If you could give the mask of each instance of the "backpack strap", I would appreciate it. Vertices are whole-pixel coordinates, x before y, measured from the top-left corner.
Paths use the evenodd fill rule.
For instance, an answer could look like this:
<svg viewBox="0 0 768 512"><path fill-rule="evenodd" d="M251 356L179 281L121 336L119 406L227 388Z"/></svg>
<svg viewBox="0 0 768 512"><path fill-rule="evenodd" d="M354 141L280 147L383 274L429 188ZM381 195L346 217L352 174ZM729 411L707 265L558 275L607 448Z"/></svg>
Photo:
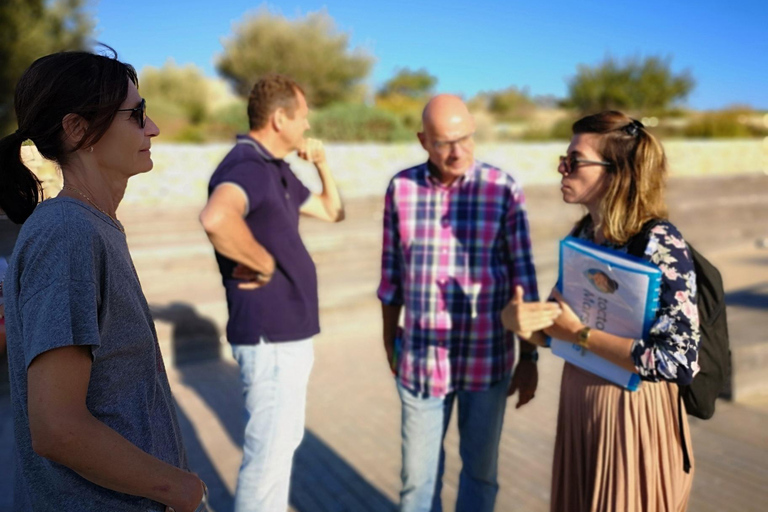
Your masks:
<svg viewBox="0 0 768 512"><path fill-rule="evenodd" d="M629 254L638 257L642 257L647 246L651 230L664 221L660 219L651 219L644 224L640 232L633 236L628 243L627 252Z"/></svg>

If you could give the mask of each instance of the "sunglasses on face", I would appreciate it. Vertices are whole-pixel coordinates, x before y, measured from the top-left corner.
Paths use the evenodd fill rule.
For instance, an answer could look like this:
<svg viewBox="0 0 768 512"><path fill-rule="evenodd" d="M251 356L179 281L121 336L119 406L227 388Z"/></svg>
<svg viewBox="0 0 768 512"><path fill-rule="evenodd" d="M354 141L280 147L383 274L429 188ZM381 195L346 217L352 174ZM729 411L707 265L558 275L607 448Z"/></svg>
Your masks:
<svg viewBox="0 0 768 512"><path fill-rule="evenodd" d="M565 166L566 173L570 174L572 172L581 164L584 165L599 165L609 167L612 165L610 162L589 160L576 157L575 154L573 154L566 156L559 156L559 166Z"/></svg>
<svg viewBox="0 0 768 512"><path fill-rule="evenodd" d="M130 117L136 119L139 125L142 130L145 126L146 118L146 103L145 99L142 99L139 106L135 108L129 109L118 109L117 112L132 112Z"/></svg>

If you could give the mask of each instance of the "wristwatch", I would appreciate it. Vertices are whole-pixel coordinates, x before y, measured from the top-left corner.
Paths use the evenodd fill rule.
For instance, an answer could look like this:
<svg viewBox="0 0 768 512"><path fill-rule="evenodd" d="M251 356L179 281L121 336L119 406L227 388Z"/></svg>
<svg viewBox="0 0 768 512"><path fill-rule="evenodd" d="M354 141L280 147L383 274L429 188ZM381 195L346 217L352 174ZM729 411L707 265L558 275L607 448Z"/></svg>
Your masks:
<svg viewBox="0 0 768 512"><path fill-rule="evenodd" d="M588 349L589 339L591 328L586 326L577 332L577 344L583 348Z"/></svg>
<svg viewBox="0 0 768 512"><path fill-rule="evenodd" d="M201 481L203 488L203 495L200 502L194 512L210 512L209 503L208 504L209 496L208 489L204 482Z"/></svg>
<svg viewBox="0 0 768 512"><path fill-rule="evenodd" d="M521 361L525 360L534 362L534 363L538 361L538 357L539 355L537 350L532 350L534 351L527 352L523 352L521 351L519 356Z"/></svg>

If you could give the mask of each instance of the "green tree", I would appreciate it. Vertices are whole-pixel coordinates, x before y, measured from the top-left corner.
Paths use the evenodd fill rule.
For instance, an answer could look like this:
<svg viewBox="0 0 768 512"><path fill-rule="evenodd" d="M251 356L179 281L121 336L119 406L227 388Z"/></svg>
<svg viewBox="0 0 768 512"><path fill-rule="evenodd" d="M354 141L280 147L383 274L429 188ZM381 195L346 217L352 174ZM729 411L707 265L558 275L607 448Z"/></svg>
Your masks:
<svg viewBox="0 0 768 512"><path fill-rule="evenodd" d="M675 74L670 67L671 59L652 56L642 59L635 57L620 61L610 56L596 66L580 65L577 73L568 83L569 92L566 105L585 113L611 109L638 111L645 113L656 112L662 113L676 104L686 99L695 86L694 79L688 70Z"/></svg>
<svg viewBox="0 0 768 512"><path fill-rule="evenodd" d="M14 130L16 121L13 103L13 96L17 82L24 70L37 58L56 51L84 49L93 29L93 23L85 8L87 0L0 0L0 130L4 133Z"/></svg>
<svg viewBox="0 0 768 512"><path fill-rule="evenodd" d="M288 75L301 84L313 104L318 107L353 99L359 95L361 81L367 76L374 58L359 49L351 51L349 47L349 36L338 31L332 18L324 11L309 13L305 16L291 20L262 8L247 16L233 28L233 35L224 41L224 52L218 58L216 66L220 74L231 83L240 95L247 97L255 81L265 73L274 72Z"/></svg>
<svg viewBox="0 0 768 512"><path fill-rule="evenodd" d="M407 68L400 70L381 87L378 96L383 97L395 95L399 95L414 98L423 98L432 94L437 83L437 78L429 73L424 68L413 71Z"/></svg>
<svg viewBox="0 0 768 512"><path fill-rule="evenodd" d="M398 116L406 130L412 131L419 130L421 123L421 112L433 92L438 79L423 69L413 71L406 68L401 69L380 88L375 99L375 104L377 108L394 114Z"/></svg>

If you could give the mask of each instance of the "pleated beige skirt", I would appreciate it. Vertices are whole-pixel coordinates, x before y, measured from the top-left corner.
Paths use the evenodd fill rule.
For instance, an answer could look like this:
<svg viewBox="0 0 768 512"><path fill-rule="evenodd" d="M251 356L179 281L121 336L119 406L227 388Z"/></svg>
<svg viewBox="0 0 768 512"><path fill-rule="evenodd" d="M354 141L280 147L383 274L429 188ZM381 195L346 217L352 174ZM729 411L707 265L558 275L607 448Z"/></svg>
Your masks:
<svg viewBox="0 0 768 512"><path fill-rule="evenodd" d="M667 382L643 382L637 392L627 391L599 377L566 363L562 377L552 481L551 512L683 512L687 510L694 470L687 474L683 471L683 455L678 423L678 387ZM693 459L687 418L683 410L683 424L692 466Z"/></svg>

